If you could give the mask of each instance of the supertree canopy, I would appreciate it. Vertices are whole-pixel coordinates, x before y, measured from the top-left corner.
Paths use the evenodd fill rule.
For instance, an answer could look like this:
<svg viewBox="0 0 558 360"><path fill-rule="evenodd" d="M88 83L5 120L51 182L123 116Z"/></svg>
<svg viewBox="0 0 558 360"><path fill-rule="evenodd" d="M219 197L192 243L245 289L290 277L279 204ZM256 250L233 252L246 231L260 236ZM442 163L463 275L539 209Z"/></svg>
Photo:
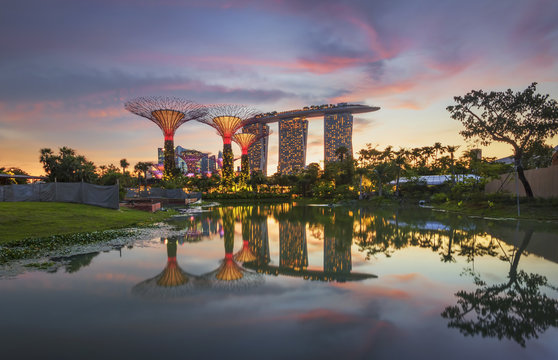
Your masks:
<svg viewBox="0 0 558 360"><path fill-rule="evenodd" d="M215 128L223 140L223 162L222 183L227 188L232 187L233 167L233 155L231 141L233 135L249 121L258 111L243 105L225 104L219 104L213 105L207 107L207 115L199 120L200 121Z"/></svg>
<svg viewBox="0 0 558 360"><path fill-rule="evenodd" d="M187 121L199 119L206 114L206 110L204 106L188 100L172 97L139 97L125 102L125 108L129 111L150 120L159 126L163 132L165 141L164 146L164 173L165 177L171 177L176 171L176 167L174 153L174 135L177 129Z"/></svg>
<svg viewBox="0 0 558 360"><path fill-rule="evenodd" d="M238 133L233 135L233 141L238 144L241 148L242 153L241 160L241 172L242 176L245 181L249 178L249 162L248 151L251 145L252 145L257 141L264 137L269 136L270 132L266 132L261 134L245 133Z"/></svg>

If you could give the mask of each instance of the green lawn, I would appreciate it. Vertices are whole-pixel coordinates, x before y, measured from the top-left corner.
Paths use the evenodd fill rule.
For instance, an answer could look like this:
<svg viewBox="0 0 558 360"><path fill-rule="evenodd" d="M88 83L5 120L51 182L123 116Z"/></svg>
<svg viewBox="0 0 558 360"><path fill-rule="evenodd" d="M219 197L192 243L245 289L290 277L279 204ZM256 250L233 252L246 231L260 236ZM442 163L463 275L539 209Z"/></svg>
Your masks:
<svg viewBox="0 0 558 360"><path fill-rule="evenodd" d="M0 244L27 238L45 237L45 236L113 229L145 224L160 221L170 216L173 212L163 212L151 213L125 208L115 210L81 204L38 202L0 202Z"/></svg>

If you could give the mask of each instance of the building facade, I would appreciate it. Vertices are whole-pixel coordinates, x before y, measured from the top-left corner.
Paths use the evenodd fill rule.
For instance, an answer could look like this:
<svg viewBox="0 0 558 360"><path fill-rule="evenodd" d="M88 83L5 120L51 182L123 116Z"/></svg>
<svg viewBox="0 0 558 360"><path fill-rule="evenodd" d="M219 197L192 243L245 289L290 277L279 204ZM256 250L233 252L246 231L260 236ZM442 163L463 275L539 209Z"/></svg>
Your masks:
<svg viewBox="0 0 558 360"><path fill-rule="evenodd" d="M282 174L291 174L304 169L306 160L306 154L308 130L308 119L298 117L300 118L283 119L279 120L279 156L278 171Z"/></svg>
<svg viewBox="0 0 558 360"><path fill-rule="evenodd" d="M248 151L250 171L258 170L262 172L267 177L267 162L268 156L269 136L264 136L257 141L250 147ZM270 129L267 124L255 123L245 126L242 131L244 133L250 133L258 135L265 134L269 135Z"/></svg>
<svg viewBox="0 0 558 360"><path fill-rule="evenodd" d="M348 155L352 156L353 152L352 143L353 115L349 113L334 113L324 115L324 159L325 163L340 160L336 154L336 150L344 146L348 151Z"/></svg>

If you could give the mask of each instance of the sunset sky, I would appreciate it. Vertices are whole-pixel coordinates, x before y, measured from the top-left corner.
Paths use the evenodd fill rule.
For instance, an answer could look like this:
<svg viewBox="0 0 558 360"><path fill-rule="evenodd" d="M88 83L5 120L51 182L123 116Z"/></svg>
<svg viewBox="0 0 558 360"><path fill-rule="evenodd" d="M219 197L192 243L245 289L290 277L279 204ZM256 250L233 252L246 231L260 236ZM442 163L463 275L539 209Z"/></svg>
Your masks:
<svg viewBox="0 0 558 360"><path fill-rule="evenodd" d="M408 147L431 145L436 141L468 148L459 133L460 124L450 118L445 108L453 103L453 96L462 95L473 89L496 90L521 90L538 81L538 91L558 99L558 0L472 0L466 1L404 0L241 0L237 1L123 0L22 0L2 2L0 16L0 167L18 166L34 175L44 173L38 160L40 148L70 146L98 165L117 164L122 157L134 164L138 161L156 161L156 148L163 146L163 134L156 125L123 109L124 101L137 96L164 95L183 97L200 103L237 103L249 105L263 111L281 111L316 104L344 102L359 103L382 107L380 111L355 116L353 146L356 152L367 143ZM216 154L223 144L211 127L189 121L177 131L174 144ZM307 162L323 161L323 118L310 119ZM268 174L276 172L278 136L276 123L270 145ZM483 155L501 157L510 155L507 146L495 145L484 149ZM550 145L558 145L555 137Z"/></svg>

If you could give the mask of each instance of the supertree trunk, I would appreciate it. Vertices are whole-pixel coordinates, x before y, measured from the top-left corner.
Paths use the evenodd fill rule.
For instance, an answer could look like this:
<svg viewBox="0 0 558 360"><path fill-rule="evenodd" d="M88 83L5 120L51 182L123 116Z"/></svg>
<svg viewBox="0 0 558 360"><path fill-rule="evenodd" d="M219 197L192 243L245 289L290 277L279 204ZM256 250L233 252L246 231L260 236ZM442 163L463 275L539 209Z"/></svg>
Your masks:
<svg viewBox="0 0 558 360"><path fill-rule="evenodd" d="M249 161L248 154L243 152L242 156L241 157L241 173L244 181L247 182L249 178L250 175L249 170L250 170L249 165Z"/></svg>
<svg viewBox="0 0 558 360"><path fill-rule="evenodd" d="M233 169L234 163L232 148L231 143L224 143L223 150L223 160L222 181L222 185L227 189L231 189L233 181Z"/></svg>
<svg viewBox="0 0 558 360"><path fill-rule="evenodd" d="M164 144L164 177L167 178L173 177L176 173L176 167L174 149L174 142L172 138L166 138Z"/></svg>

